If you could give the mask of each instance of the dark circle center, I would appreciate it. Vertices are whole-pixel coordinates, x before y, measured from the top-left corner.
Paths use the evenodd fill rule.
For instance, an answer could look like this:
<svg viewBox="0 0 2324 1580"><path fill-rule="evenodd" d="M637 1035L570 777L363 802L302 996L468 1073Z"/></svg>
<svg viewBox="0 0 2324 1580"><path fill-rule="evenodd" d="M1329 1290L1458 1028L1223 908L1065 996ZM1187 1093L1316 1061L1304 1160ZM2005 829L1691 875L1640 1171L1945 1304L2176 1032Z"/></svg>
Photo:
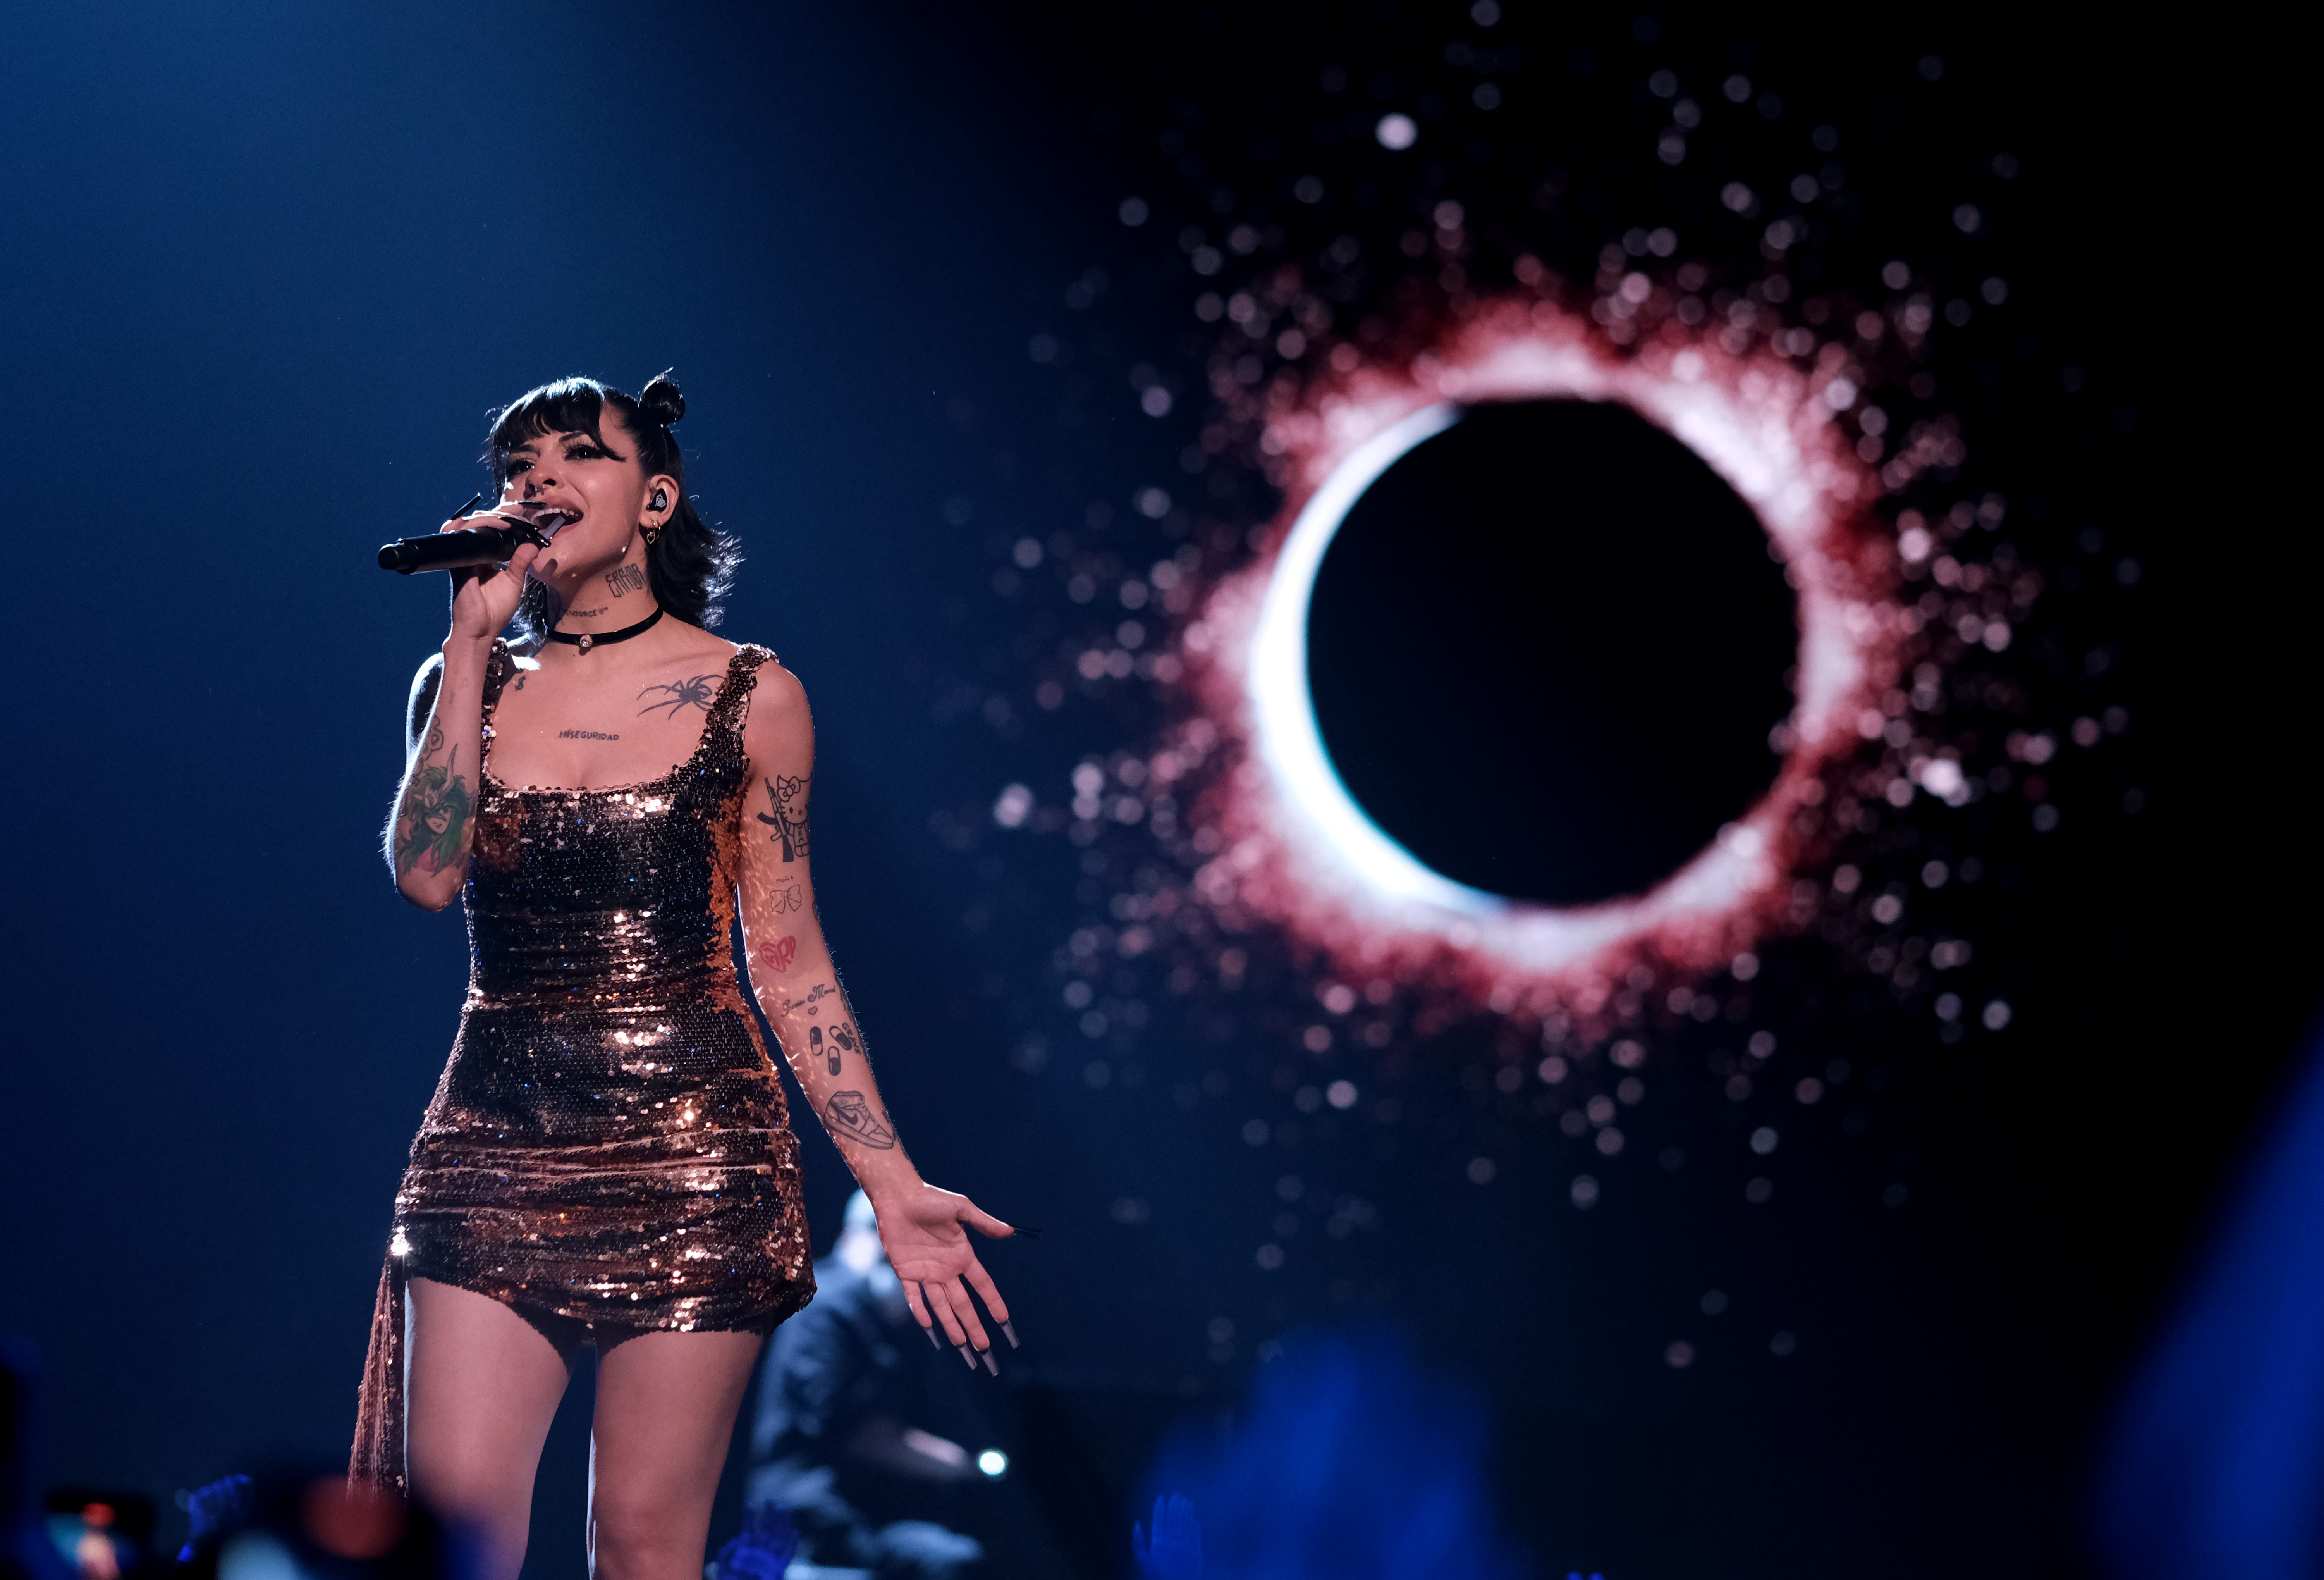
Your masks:
<svg viewBox="0 0 2324 1580"><path fill-rule="evenodd" d="M1325 748L1351 794L1383 829L1428 866L1454 880L1508 897L1572 905L1642 892L1675 871L1763 793L1777 767L1769 731L1790 712L1797 641L1794 598L1753 511L1692 449L1625 406L1547 401L1478 407L1395 462L1351 507L1321 566L1310 608L1308 678Z"/></svg>

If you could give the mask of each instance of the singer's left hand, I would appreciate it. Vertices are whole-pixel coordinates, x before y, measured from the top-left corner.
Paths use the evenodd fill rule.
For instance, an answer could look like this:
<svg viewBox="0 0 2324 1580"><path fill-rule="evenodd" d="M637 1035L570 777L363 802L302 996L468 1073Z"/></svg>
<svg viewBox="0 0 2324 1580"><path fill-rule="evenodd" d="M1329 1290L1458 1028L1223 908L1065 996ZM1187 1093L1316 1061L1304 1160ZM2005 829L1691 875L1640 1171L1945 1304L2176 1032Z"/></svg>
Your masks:
<svg viewBox="0 0 2324 1580"><path fill-rule="evenodd" d="M881 1238L916 1320L925 1328L940 1325L953 1344L968 1344L981 1353L992 1345L971 1300L972 1287L996 1324L1010 1321L1008 1307L973 1252L965 1230L971 1226L988 1237L1005 1238L1016 1234L1012 1226L980 1210L966 1197L921 1182L873 1201Z"/></svg>

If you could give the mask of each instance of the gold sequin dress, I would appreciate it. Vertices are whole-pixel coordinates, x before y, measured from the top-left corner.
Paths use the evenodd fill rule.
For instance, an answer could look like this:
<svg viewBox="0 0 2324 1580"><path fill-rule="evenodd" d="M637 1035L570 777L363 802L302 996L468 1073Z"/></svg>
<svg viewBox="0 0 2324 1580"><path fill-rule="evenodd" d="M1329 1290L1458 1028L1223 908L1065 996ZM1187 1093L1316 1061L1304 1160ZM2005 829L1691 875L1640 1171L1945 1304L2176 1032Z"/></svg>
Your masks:
<svg viewBox="0 0 2324 1580"><path fill-rule="evenodd" d="M423 1277L484 1294L520 1310L586 1324L684 1331L769 1330L812 1298L814 1284L796 1138L772 1059L743 997L731 946L750 768L742 730L765 649L744 645L733 656L691 759L654 781L608 790L509 788L490 776L493 709L515 667L506 646L495 644L484 684L484 755L466 901L473 971L457 1037L396 1196L393 1231L374 1318L350 1475L401 1487L405 1286Z"/></svg>

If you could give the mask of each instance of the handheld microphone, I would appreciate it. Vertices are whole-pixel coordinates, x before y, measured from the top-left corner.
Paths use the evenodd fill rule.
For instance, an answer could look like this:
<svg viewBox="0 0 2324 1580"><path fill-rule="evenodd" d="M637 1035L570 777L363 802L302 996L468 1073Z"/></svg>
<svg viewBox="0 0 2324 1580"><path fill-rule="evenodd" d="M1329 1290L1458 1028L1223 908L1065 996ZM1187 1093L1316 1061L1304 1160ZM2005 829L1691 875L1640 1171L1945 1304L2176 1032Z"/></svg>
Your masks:
<svg viewBox="0 0 2324 1580"><path fill-rule="evenodd" d="M398 540L379 548L377 560L379 567L406 575L423 570L448 570L503 564L510 559L517 547L529 543L546 549L551 540L540 531L540 525L562 526L565 517L552 513L539 524L522 523L505 528L482 527ZM463 511L477 503L473 499Z"/></svg>

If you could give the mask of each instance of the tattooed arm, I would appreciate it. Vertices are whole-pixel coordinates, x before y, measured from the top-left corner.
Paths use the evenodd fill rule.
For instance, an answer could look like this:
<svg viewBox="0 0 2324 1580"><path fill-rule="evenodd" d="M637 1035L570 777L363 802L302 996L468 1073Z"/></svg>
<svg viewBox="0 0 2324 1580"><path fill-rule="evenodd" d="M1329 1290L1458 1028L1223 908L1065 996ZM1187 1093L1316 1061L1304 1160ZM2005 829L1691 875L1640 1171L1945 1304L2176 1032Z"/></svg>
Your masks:
<svg viewBox="0 0 2324 1580"><path fill-rule="evenodd" d="M812 725L803 690L789 673L770 663L759 670L745 731L753 775L744 812L741 911L752 985L799 1086L876 1210L881 1237L917 1318L925 1327L940 1324L953 1342L991 1346L966 1291L973 1287L996 1321L1007 1321L1007 1310L969 1245L964 1224L995 1237L1015 1233L961 1197L921 1180L901 1143L872 1071L857 1019L838 981L817 918L809 871L808 795L813 772Z"/></svg>
<svg viewBox="0 0 2324 1580"><path fill-rule="evenodd" d="M400 891L411 903L432 911L447 908L457 895L466 877L480 774L483 688L494 636L509 621L536 548L524 544L507 567L486 574L455 575L452 630L438 655L427 660L415 678L407 719L407 767L385 836L385 854ZM471 518L445 523L447 531L472 524Z"/></svg>
<svg viewBox="0 0 2324 1580"><path fill-rule="evenodd" d="M448 654L429 659L415 679L405 774L386 834L385 853L401 894L413 904L432 911L448 907L464 882L471 841L482 723L483 658L455 664Z"/></svg>

